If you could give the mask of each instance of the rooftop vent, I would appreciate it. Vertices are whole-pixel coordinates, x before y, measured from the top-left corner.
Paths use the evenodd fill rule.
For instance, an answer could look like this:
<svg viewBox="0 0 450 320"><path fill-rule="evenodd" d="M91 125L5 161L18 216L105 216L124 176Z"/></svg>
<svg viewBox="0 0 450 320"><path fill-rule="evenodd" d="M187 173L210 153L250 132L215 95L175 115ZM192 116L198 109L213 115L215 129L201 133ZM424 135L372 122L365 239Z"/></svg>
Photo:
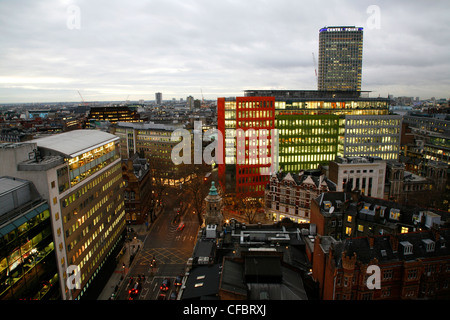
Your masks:
<svg viewBox="0 0 450 320"><path fill-rule="evenodd" d="M216 232L217 226L215 225L207 225L206 228L206 238L209 239L215 239L216 237Z"/></svg>

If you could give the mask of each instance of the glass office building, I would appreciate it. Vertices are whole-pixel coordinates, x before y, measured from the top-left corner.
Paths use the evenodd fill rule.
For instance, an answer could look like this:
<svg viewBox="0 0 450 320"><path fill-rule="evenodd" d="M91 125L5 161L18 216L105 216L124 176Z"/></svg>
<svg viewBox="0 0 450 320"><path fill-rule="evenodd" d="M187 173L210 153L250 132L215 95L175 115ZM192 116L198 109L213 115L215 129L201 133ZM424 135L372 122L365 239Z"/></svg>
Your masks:
<svg viewBox="0 0 450 320"><path fill-rule="evenodd" d="M250 190L262 195L267 180L261 175L261 167L270 167L272 171L281 169L285 171L297 173L303 170L317 169L319 164L327 164L337 156L378 156L386 160L398 159L400 144L401 116L389 114L389 99L362 97L359 92L325 91L277 90L246 90L246 97L218 98L218 130L223 133L223 145L224 163L218 166L220 180L227 190L237 187L234 192L246 192L250 189L239 188L244 183L257 186ZM236 129L273 129L274 133L267 145L271 147L271 163L261 162L255 163L253 167L239 167L237 160L239 156ZM273 103L258 110L266 99L272 99ZM265 117L274 114L273 125L270 119ZM250 157L251 153L246 149L245 156ZM258 105L246 110L253 103ZM245 108L241 109L244 102Z"/></svg>
<svg viewBox="0 0 450 320"><path fill-rule="evenodd" d="M38 194L34 186L30 181L8 177L0 177L0 184L0 224L0 300L47 300L60 298L60 292L58 282L58 272L56 264L55 246L53 240L49 206Z"/></svg>
<svg viewBox="0 0 450 320"><path fill-rule="evenodd" d="M0 157L6 161L0 168L0 174L7 174L32 181L43 198L47 200L49 210L57 263L61 299L66 300L84 299L95 293L97 280L109 263L115 263L115 257L121 248L124 239L123 234L126 225L121 161L119 143L119 138L111 134L97 130L74 130L33 140L26 143L10 144L0 148Z"/></svg>

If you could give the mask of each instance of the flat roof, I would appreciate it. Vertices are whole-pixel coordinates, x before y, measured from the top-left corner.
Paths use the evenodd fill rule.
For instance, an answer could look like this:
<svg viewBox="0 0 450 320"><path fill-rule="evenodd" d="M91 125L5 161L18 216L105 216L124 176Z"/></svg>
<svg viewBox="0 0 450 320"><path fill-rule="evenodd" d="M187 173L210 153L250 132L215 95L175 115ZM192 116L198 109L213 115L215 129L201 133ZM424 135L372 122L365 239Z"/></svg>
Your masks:
<svg viewBox="0 0 450 320"><path fill-rule="evenodd" d="M38 147L40 147L56 151L68 157L74 157L83 153L119 139L119 137L109 133L97 130L87 130L75 130L28 141L36 143Z"/></svg>
<svg viewBox="0 0 450 320"><path fill-rule="evenodd" d="M8 177L0 177L0 195L5 194L12 191L17 189L20 187L27 185L29 182L25 180L12 178Z"/></svg>

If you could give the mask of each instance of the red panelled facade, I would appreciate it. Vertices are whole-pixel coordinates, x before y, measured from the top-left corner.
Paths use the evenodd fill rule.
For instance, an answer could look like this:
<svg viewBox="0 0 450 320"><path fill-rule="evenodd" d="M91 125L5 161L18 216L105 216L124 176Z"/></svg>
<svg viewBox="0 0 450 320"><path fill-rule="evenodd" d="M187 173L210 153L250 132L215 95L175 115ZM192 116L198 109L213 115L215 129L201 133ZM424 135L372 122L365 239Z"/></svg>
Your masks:
<svg viewBox="0 0 450 320"><path fill-rule="evenodd" d="M237 194L244 197L263 197L265 187L269 182L270 177L269 170L272 164L271 154L272 136L271 130L275 128L275 97L237 97L235 101L235 110L233 114L235 121L236 136L235 137L235 144L236 154L235 159L236 171L235 179L236 187L235 189ZM225 123L227 112L225 112L225 98L218 98L218 129L225 139L225 128ZM225 168L225 162L221 167L219 164L219 176L224 182ZM224 139L222 139L221 150L226 154Z"/></svg>

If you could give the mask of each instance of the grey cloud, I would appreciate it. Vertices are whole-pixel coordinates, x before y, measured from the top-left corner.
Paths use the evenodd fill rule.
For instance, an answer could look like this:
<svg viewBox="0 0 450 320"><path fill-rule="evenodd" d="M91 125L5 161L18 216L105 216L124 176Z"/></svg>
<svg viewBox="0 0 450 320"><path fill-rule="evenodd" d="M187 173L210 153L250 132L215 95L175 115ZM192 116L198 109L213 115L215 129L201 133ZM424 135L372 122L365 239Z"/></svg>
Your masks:
<svg viewBox="0 0 450 320"><path fill-rule="evenodd" d="M87 100L123 99L125 91L136 99L154 99L154 92L161 91L166 98L190 95L198 96L202 87L206 98L214 99L220 96L241 95L243 90L253 88L316 89L312 53L318 54L318 30L325 25L356 25L364 27L363 74L363 90L371 90L382 95L416 95L418 88L423 97L448 97L448 81L446 75L450 70L448 58L450 27L448 20L449 9L446 1L375 1L381 11L381 29L370 29L367 25L368 14L366 10L374 1L331 1L310 2L291 0L270 0L222 1L200 0L98 1L76 0L19 1L5 0L0 3L0 93L0 102L18 101L79 100L77 90L84 90ZM67 29L68 9L71 5L80 8L80 29Z"/></svg>

